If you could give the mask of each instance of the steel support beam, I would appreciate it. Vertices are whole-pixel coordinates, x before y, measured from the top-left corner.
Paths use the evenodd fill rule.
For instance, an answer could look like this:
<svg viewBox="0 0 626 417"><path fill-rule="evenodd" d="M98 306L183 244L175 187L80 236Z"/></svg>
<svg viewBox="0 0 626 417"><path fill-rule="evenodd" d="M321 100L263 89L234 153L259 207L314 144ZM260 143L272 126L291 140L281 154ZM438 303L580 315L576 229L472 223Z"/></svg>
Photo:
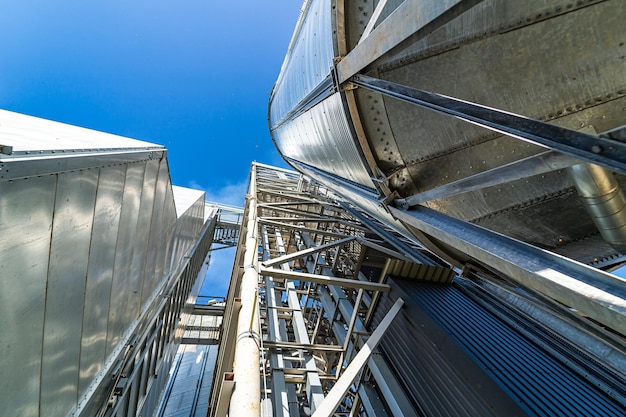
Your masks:
<svg viewBox="0 0 626 417"><path fill-rule="evenodd" d="M302 258L311 254L320 252L320 251L335 247L351 241L357 239L354 235L343 239L338 240L322 245L315 247L313 247L289 254L290 255L284 255L264 262L261 264L265 267L271 267L275 265L279 265L297 259Z"/></svg>
<svg viewBox="0 0 626 417"><path fill-rule="evenodd" d="M454 218L422 206L406 211L390 208L392 214L400 220L447 244L452 246L509 277L519 284L533 289L579 311L583 314L621 333L626 335L626 280L525 243Z"/></svg>
<svg viewBox="0 0 626 417"><path fill-rule="evenodd" d="M394 416L400 417L416 415L401 386L396 379L383 358L379 355L373 355L368 362L368 366L373 375L377 385ZM328 287L322 287L318 289L323 308L327 311L329 317L334 316L334 311L338 311L343 317L351 317L354 312L354 307L346 297L341 292L337 287L332 286ZM342 326L338 326L334 333L339 343L343 344L347 337L347 330ZM332 276L332 272L328 267L326 261L322 258L319 263L323 266L321 273ZM353 331L362 332L365 330L363 322L357 317ZM304 245L310 247L314 245L312 238L306 234L301 234Z"/></svg>
<svg viewBox="0 0 626 417"><path fill-rule="evenodd" d="M358 45L343 58L337 65L337 76L339 84L341 84L410 38L421 38L447 23L465 11L477 4L481 0L405 0L367 36L359 41Z"/></svg>
<svg viewBox="0 0 626 417"><path fill-rule="evenodd" d="M370 34L374 28L381 14L387 3L387 0L380 0L377 5L368 22L357 44L361 44Z"/></svg>
<svg viewBox="0 0 626 417"><path fill-rule="evenodd" d="M261 267L260 271L261 275L270 276L277 278L310 282L321 284L341 286L341 287L367 290L374 291L381 291L386 292L390 291L390 286L387 284L381 284L350 279L332 277L321 275L283 270L272 268L267 268Z"/></svg>
<svg viewBox="0 0 626 417"><path fill-rule="evenodd" d="M292 317L291 321L295 339L299 344L311 344L308 333L307 328L302 312L299 298L293 281L288 281L285 286L287 290L287 301L292 313ZM321 404L324 399L324 394L316 363L312 355L301 352L300 355L304 360L306 371L306 392L310 408L312 412ZM281 255L285 255L284 243L280 231L276 228L275 235L278 250ZM283 270L289 270L288 265L282 263Z"/></svg>
<svg viewBox="0 0 626 417"><path fill-rule="evenodd" d="M368 247L384 254L404 261L411 262L412 260L402 254L398 252L382 246L368 239L359 237L358 236L357 241L364 246Z"/></svg>
<svg viewBox="0 0 626 417"><path fill-rule="evenodd" d="M448 197L497 185L566 168L580 163L580 159L554 151L547 151L473 175L464 178L427 191L412 195L404 199L396 199L393 203L405 207L410 207L428 201L440 198Z"/></svg>
<svg viewBox="0 0 626 417"><path fill-rule="evenodd" d="M278 227L283 228L288 230L307 231L316 234L340 238L345 238L347 235L340 233L330 232L323 230L313 229L291 224L284 223L265 219L261 218L263 219L259 219L259 223Z"/></svg>
<svg viewBox="0 0 626 417"><path fill-rule="evenodd" d="M343 346L333 345L311 344L300 343L296 342L276 341L264 341L264 346L271 348L275 348L295 350L316 351L341 352L343 351Z"/></svg>
<svg viewBox="0 0 626 417"><path fill-rule="evenodd" d="M473 103L367 76L358 75L352 78L353 83L364 88L447 115L455 117L488 129L504 134L603 166L614 171L626 174L626 143L571 130L555 125Z"/></svg>
<svg viewBox="0 0 626 417"><path fill-rule="evenodd" d="M416 263L428 265L438 265L437 263L425 255L416 251L416 250L405 242L398 240L393 234L362 214L357 210L347 204L342 202L340 205L350 214L367 226L392 246L402 253L401 254L410 260Z"/></svg>
<svg viewBox="0 0 626 417"><path fill-rule="evenodd" d="M231 371L224 374L223 380L220 385L220 391L218 396L217 405L215 413L216 416L226 416L228 411L228 405L232 395L235 386L234 375Z"/></svg>
<svg viewBox="0 0 626 417"><path fill-rule="evenodd" d="M285 363L282 352L270 351L270 363L272 370L272 377L271 382L273 415L276 417L289 417L290 413L289 407L290 393L287 389L285 379ZM267 316L266 322L269 330L269 339L275 341L279 341L287 340L287 335L284 320L279 320L277 312L282 294L274 289L273 277L265 277L265 297ZM262 225L262 237L265 257L269 257L269 239L266 227Z"/></svg>
<svg viewBox="0 0 626 417"><path fill-rule="evenodd" d="M350 364L325 398L323 402L313 415L313 417L331 417L334 413L337 407L345 396L350 387L368 360L389 326L402 307L405 302L399 297L394 304L362 347Z"/></svg>
<svg viewBox="0 0 626 417"><path fill-rule="evenodd" d="M388 417L389 415L386 410L383 404L379 393L369 384L361 384L358 390L359 397L366 411L368 416L383 417Z"/></svg>

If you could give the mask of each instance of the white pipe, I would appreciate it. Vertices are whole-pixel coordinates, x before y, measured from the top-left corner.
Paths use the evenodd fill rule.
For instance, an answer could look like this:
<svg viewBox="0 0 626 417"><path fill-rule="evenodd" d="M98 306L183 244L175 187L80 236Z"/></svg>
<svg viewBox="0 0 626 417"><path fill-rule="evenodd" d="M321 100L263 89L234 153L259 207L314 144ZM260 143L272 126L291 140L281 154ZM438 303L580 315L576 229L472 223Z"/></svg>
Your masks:
<svg viewBox="0 0 626 417"><path fill-rule="evenodd" d="M248 217L246 237L246 247L244 257L244 266L245 270L241 281L240 290L241 307L237 324L237 335L233 367L235 385L230 402L229 417L259 417L261 393L260 380L259 321L257 303L258 280L257 235L256 167L254 164L251 169L250 188L250 196L248 200Z"/></svg>

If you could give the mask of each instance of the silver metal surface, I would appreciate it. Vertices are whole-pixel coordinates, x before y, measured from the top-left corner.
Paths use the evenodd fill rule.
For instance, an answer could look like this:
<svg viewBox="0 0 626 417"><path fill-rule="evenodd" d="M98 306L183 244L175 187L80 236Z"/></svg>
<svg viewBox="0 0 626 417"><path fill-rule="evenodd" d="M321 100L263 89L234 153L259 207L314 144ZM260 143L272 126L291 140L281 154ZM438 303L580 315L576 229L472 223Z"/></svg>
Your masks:
<svg viewBox="0 0 626 417"><path fill-rule="evenodd" d="M451 196L477 190L550 172L576 165L580 160L576 158L553 151L546 151L539 154L532 156L473 175L427 191L412 195L404 199L397 199L394 203L404 206L411 206L435 199Z"/></svg>
<svg viewBox="0 0 626 417"><path fill-rule="evenodd" d="M331 20L331 0L311 0L304 3L303 13L297 24L294 36L291 41L278 79L273 89L270 101L270 124L274 125L287 115L292 109L324 80L330 72L333 65L334 54L333 50Z"/></svg>
<svg viewBox="0 0 626 417"><path fill-rule="evenodd" d="M13 146L11 156L31 156L68 154L69 155L90 151L94 152L118 150L132 150L138 148L146 148L163 151L162 146L129 138L43 119L0 109L0 143Z"/></svg>
<svg viewBox="0 0 626 417"><path fill-rule="evenodd" d="M225 314L226 336L221 345L222 364L218 368L218 375L224 376L233 368L234 392L230 400L229 415L256 415L259 409L271 406L274 415L299 415L299 409L314 414L324 403L324 397L345 371L349 377L353 368L345 369L362 346L361 358L368 350L366 329L363 324L364 310L372 307L372 294L390 289L370 270L368 276L359 270L365 257L373 268L383 265L387 256L398 254L381 235L362 219L353 216L335 200L330 190L309 179L253 163L248 203L246 227L241 231L248 237L245 244L239 242ZM225 407L220 407L223 385L213 392L211 415L225 415ZM234 319L238 304L257 315L262 325L254 326L255 319L249 312ZM343 392L339 395L343 412L355 404L350 396ZM261 387L241 382L246 372L262 382ZM255 287L260 282L266 283L254 292L249 289L253 281ZM277 267L260 267L258 260ZM242 358L239 351L242 345L247 355ZM252 362L254 355L262 357L260 362ZM228 355L234 346L236 354ZM239 329L233 331L235 321ZM376 258L369 260L367 253ZM261 390L260 398L254 394ZM280 222L269 219L282 218ZM388 236L397 237L390 231Z"/></svg>
<svg viewBox="0 0 626 417"><path fill-rule="evenodd" d="M511 278L523 286L531 288L568 306L574 307L582 313L624 334L626 333L626 283L623 279L551 253L467 223L449 217L426 208L421 207L407 212L392 208L392 213L404 222L412 225L434 237L447 243Z"/></svg>
<svg viewBox="0 0 626 417"><path fill-rule="evenodd" d="M16 415L38 415L39 411L38 405L41 386L40 380L41 370L45 301L51 237L51 226L54 212L56 177L47 176L40 178L0 183L0 335L0 345L3 353L0 357L0 374L5 376L0 379L0 393L4 410ZM24 261L28 261L28 268L24 268Z"/></svg>
<svg viewBox="0 0 626 417"><path fill-rule="evenodd" d="M83 314L80 363L79 388L79 395L84 394L87 388L104 365L106 357L106 339L109 310L109 304L116 243L119 227L123 186L125 178L126 167L122 165L101 169L98 178L97 192L94 210L93 236L99 236L99 239L92 239L90 251L84 300L85 304L93 307L85 309Z"/></svg>
<svg viewBox="0 0 626 417"><path fill-rule="evenodd" d="M331 391L328 393L319 409L312 416L317 417L332 416L343 398L365 364L368 360L389 326L402 307L404 302L401 298L398 298L374 332L370 336L364 346L359 352L350 364L344 373L333 387Z"/></svg>
<svg viewBox="0 0 626 417"><path fill-rule="evenodd" d="M355 171L376 179L372 188L383 203L399 197L425 202L427 207L585 262L612 257L617 252L607 245L581 245L582 239L594 239L595 226L572 191L573 183L564 170L551 170L530 176L487 179L486 187L471 188L464 182L485 179L505 166L544 152L544 148L388 98L343 82L353 74L374 76L390 82L501 110L525 116L545 123L549 146L576 148L575 154L592 161L601 160L614 170L624 169L612 162L623 146L609 135L590 136L569 133L592 125L597 132L619 131L623 124L626 103L625 64L623 59L624 9L616 0L561 4L543 0L488 0L456 2L349 2L333 4L335 16L331 22L336 59L335 87L344 107L356 154L340 150L334 138L344 134L329 122L331 140L317 140L322 124L314 113L325 101L275 129L274 138L281 153L300 171L318 170L325 180L346 189L348 183L366 184L355 178ZM350 168L334 168L324 160L341 161ZM286 80L294 70L283 66L279 79ZM451 183L466 190L461 194L449 194ZM315 52L302 46L302 53L315 58ZM328 112L319 115L333 121L337 115ZM354 155L361 159L364 171L355 168L362 165L353 160ZM301 21L311 16L305 7ZM617 183L626 181L622 173L616 177ZM290 89L285 82L274 90ZM296 31L293 42L302 35Z"/></svg>
<svg viewBox="0 0 626 417"><path fill-rule="evenodd" d="M372 14L369 18L368 22L359 39L358 44L362 43L369 35L372 31L377 23L381 14L387 3L387 0L380 0L376 6Z"/></svg>
<svg viewBox="0 0 626 417"><path fill-rule="evenodd" d="M88 269L89 245L92 233L94 204L96 200L97 170L71 173L58 175L55 206L46 293L41 378L41 393L40 408L51 415L62 415L75 404L78 393L78 383L80 356L82 317L84 306L85 278Z"/></svg>
<svg viewBox="0 0 626 417"><path fill-rule="evenodd" d="M466 10L474 6L480 0L468 1L456 0L434 1L407 0L394 10L391 15L384 20L337 64L338 76L339 83L346 82L353 76L412 36L419 35L422 30L422 36L436 29Z"/></svg>
<svg viewBox="0 0 626 417"><path fill-rule="evenodd" d="M440 95L363 75L356 75L352 80L353 84L414 104L502 133L588 161L596 163L621 173L626 173L626 145L619 142L602 137L563 128L551 124L469 102Z"/></svg>
<svg viewBox="0 0 626 417"><path fill-rule="evenodd" d="M261 267L260 272L261 274L283 279L311 282L320 284L341 286L347 288L361 289L360 288L372 291L389 291L389 286L385 284L381 284L369 282L363 282L358 280L332 277L321 275L291 271L287 271L276 268L267 268Z"/></svg>
<svg viewBox="0 0 626 417"><path fill-rule="evenodd" d="M136 278L133 282L130 291L132 295L128 304L129 316L134 318L139 317L141 306L143 283L145 279L153 279L152 276L147 276L145 271L147 266L146 261L149 244L150 228L152 222L155 190L159 165L159 161L151 160L146 162L142 186L137 225L134 235L133 244L134 252L131 264L131 275Z"/></svg>
<svg viewBox="0 0 626 417"><path fill-rule="evenodd" d="M612 173L602 167L592 164L579 164L571 167L570 171L579 195L603 238L620 252L626 252L626 198L623 191L615 179Z"/></svg>
<svg viewBox="0 0 626 417"><path fill-rule="evenodd" d="M145 275L141 292L141 305L146 306L148 301L153 295L154 290L159 284L158 280L151 277L163 277L163 268L162 261L159 263L160 257L164 254L167 241L166 236L166 221L167 217L166 202L171 206L171 201L166 201L166 196L165 191L170 182L169 173L166 159L162 159L159 164L156 182L154 190L154 197L152 213L152 223L150 229L149 243L145 269Z"/></svg>
<svg viewBox="0 0 626 417"><path fill-rule="evenodd" d="M272 135L279 150L284 155L369 188L375 188L364 164L354 140L342 102L340 93L335 93L302 115L272 131Z"/></svg>
<svg viewBox="0 0 626 417"><path fill-rule="evenodd" d="M297 401L294 387L288 388L286 383L285 376L286 361L282 352L276 351L270 352L270 365L272 369L271 382L271 403L274 414L278 417L287 417L298 412L296 405ZM279 312L278 308L282 305L282 292L277 290L272 277L266 275L265 279L266 293L267 313L268 335L270 340L280 342L288 341L285 319L279 319ZM263 258L265 262L269 262L270 247L269 236L266 226L261 226L262 234L262 241L264 252Z"/></svg>
<svg viewBox="0 0 626 417"><path fill-rule="evenodd" d="M114 273L111 286L111 295L107 335L107 354L113 351L121 340L128 324L134 319L133 313L129 306L138 277L131 275L131 264L135 249L133 239L136 232L140 206L143 179L145 171L145 163L129 164L126 171L126 177L120 217L120 223L116 247L116 254L114 264Z"/></svg>
<svg viewBox="0 0 626 417"><path fill-rule="evenodd" d="M1 342L0 373L13 376L0 381L0 402L6 415L96 415L106 409L112 390L119 393L130 407L123 412L151 412L159 395L149 388L159 388L172 356L172 328L196 276L171 276L164 268L166 262L179 272L190 263L182 254L194 250L204 222L204 194L200 192L184 213L176 215L166 159L149 157L163 154L163 147L33 118L0 112L0 135L8 135L3 141L14 144L12 154L0 156L5 175L0 181L0 331L3 335ZM175 245L181 248L177 259L167 260L167 250ZM15 173L43 173L44 159L47 176L22 176ZM194 269L203 263L195 261ZM122 367L126 376L121 378Z"/></svg>

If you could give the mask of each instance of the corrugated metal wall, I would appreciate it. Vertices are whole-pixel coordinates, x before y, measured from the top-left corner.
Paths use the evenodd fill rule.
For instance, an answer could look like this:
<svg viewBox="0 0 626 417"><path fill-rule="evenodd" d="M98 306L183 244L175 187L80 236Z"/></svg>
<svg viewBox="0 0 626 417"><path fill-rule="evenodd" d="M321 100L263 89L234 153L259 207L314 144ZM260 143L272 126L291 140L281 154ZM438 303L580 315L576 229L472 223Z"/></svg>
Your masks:
<svg viewBox="0 0 626 417"><path fill-rule="evenodd" d="M133 162L104 164L83 169L0 180L0 376L0 401L6 414L32 416L65 415L93 394L95 384L109 369L137 325L148 318L146 314L156 300L157 293L175 271L180 271L204 224L204 195L200 192L196 202L177 218L165 151L161 147L156 159L154 153L135 153ZM6 166L29 165L29 152L23 151L20 162L0 154L0 169L6 160ZM46 164L55 165L52 157Z"/></svg>
<svg viewBox="0 0 626 417"><path fill-rule="evenodd" d="M371 189L375 188L359 150L347 112L342 93L331 93L333 85L331 72L334 65L333 24L332 6L330 0L311 0L306 4L304 18L299 21L279 77L273 90L269 107L270 131L277 147L284 156L299 161Z"/></svg>
<svg viewBox="0 0 626 417"><path fill-rule="evenodd" d="M334 53L333 49L331 23L332 18L330 0L310 0L305 7L305 18L299 21L280 75L272 93L270 117L270 124L275 125L291 111L329 75L333 64Z"/></svg>
<svg viewBox="0 0 626 417"><path fill-rule="evenodd" d="M389 328L381 344L383 351L417 409L427 416L488 415L579 416L598 415L623 415L625 410L620 404L579 373L572 371L570 363L564 362L549 354L543 345L535 343L474 302L456 287L421 283L409 280L393 279L391 294L383 297L375 315L374 324L378 322L396 297L402 297L406 302L404 310ZM560 340L573 355L580 355L575 348ZM529 321L529 327L537 326Z"/></svg>

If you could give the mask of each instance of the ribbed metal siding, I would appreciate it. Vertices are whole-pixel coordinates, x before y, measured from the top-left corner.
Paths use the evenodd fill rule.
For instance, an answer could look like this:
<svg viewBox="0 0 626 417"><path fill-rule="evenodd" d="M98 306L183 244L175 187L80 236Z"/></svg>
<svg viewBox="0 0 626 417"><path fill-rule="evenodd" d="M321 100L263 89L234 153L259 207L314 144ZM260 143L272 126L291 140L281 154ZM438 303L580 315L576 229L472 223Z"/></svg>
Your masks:
<svg viewBox="0 0 626 417"><path fill-rule="evenodd" d="M478 306L454 287L430 285L398 280L398 286L408 299L428 316L481 368L530 415L545 416L563 415L574 416L605 415L623 415L626 410L597 388L492 315ZM396 365L396 369L416 401L429 410L428 415L455 415L458 411L457 399L449 392L449 384L454 383L442 370L435 367L442 340L421 339L409 330L411 326L404 322L404 327L391 329L383 342L383 349ZM416 311L406 311L409 316L417 315ZM429 350L432 356L425 360L418 357L429 355ZM439 407L447 409L449 414L439 411ZM496 399L485 398L488 404ZM471 415L486 415L481 412ZM457 368L456 373L464 371Z"/></svg>
<svg viewBox="0 0 626 417"><path fill-rule="evenodd" d="M313 90L328 76L333 65L334 54L332 41L331 0L310 0L306 6L296 29L278 79L275 86L270 103L270 124L273 126L298 104L305 96Z"/></svg>
<svg viewBox="0 0 626 417"><path fill-rule="evenodd" d="M404 309L388 329L381 343L381 349L391 368L420 416L437 417L476 416L522 416L526 415L516 404L503 393L501 389L465 355L461 349L452 342L448 336L420 311L416 311L412 306L412 299L402 294L394 287L390 296L384 296L378 306L372 326L377 325L396 297L401 296L405 299Z"/></svg>
<svg viewBox="0 0 626 417"><path fill-rule="evenodd" d="M305 163L314 167L370 188L375 188L355 143L342 102L341 93L336 93L288 123L282 125L272 132L275 142L283 155Z"/></svg>
<svg viewBox="0 0 626 417"><path fill-rule="evenodd" d="M196 239L204 221L204 194L177 220L166 159L149 159L122 165L114 165L0 182L0 335L0 374L11 378L0 378L0 399L4 412L14 415L65 415L91 394L102 395L100 388L93 385L106 372L119 352L120 343L126 343L130 330L154 300L154 290L170 277L162 265L166 260L167 241L179 248L172 260L172 269L178 269ZM148 256L148 250L156 252Z"/></svg>

